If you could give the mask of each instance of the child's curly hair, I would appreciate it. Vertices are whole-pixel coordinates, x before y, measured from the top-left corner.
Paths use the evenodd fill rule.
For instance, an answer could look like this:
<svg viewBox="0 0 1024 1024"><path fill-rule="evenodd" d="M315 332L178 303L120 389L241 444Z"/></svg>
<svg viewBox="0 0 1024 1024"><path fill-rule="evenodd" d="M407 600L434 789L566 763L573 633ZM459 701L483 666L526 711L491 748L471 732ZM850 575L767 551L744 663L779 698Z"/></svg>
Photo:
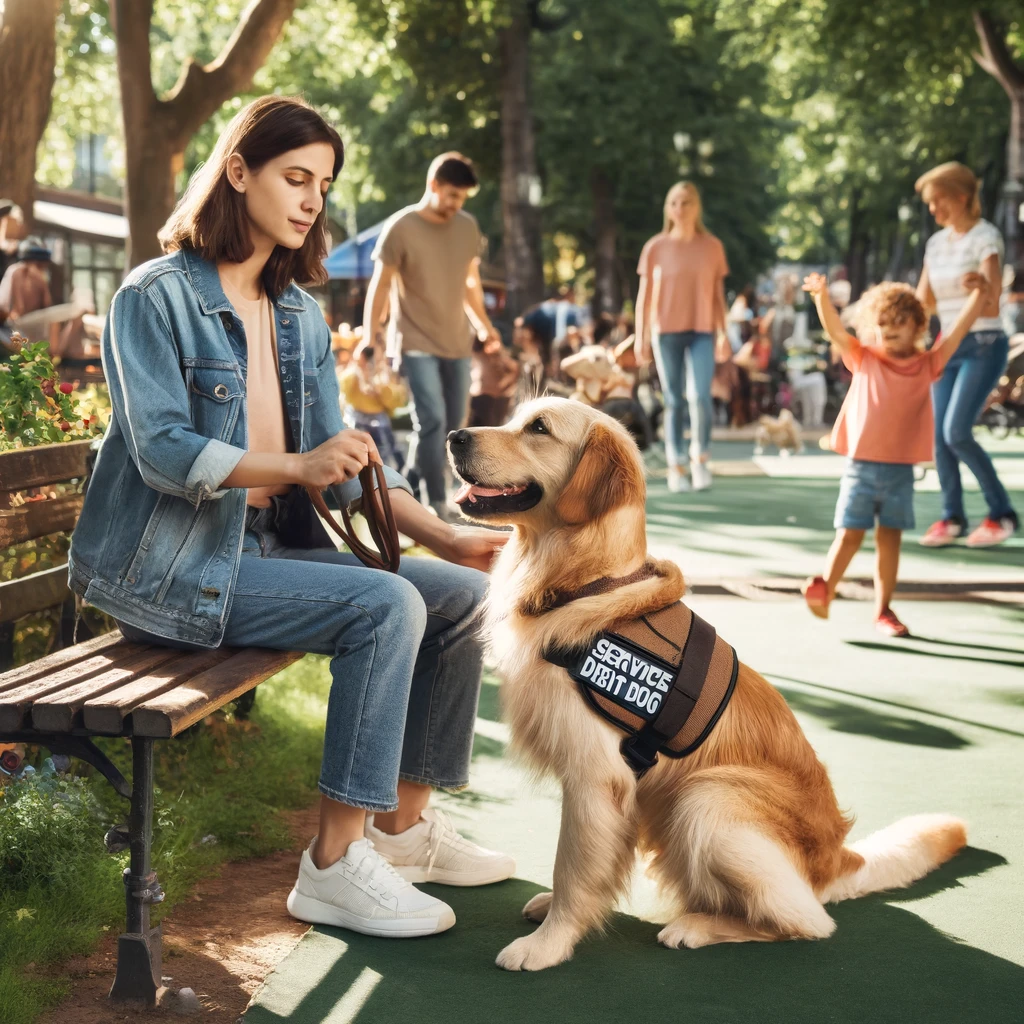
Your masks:
<svg viewBox="0 0 1024 1024"><path fill-rule="evenodd" d="M858 336L869 344L874 342L874 326L899 325L910 322L916 326L915 345L921 347L928 324L928 318L923 306L910 285L896 282L884 282L867 290L859 301L854 320Z"/></svg>

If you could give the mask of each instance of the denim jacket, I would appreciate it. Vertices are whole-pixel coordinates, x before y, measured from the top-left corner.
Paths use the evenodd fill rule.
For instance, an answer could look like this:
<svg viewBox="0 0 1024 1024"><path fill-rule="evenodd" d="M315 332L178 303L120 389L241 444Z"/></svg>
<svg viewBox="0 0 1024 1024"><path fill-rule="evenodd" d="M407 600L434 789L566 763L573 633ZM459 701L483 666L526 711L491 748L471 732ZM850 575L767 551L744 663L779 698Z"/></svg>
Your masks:
<svg viewBox="0 0 1024 1024"><path fill-rule="evenodd" d="M222 290L216 266L186 249L135 268L114 297L103 334L102 359L114 411L99 453L69 554L69 584L86 601L122 621L159 636L213 648L221 643L240 561L246 510L246 489L220 486L247 450L246 389L247 349L242 323ZM315 300L293 284L273 301L279 372L286 417L296 452L310 451L343 429L329 329ZM355 479L333 490L338 503L353 504L361 492ZM410 489L401 475L386 469L388 485Z"/></svg>

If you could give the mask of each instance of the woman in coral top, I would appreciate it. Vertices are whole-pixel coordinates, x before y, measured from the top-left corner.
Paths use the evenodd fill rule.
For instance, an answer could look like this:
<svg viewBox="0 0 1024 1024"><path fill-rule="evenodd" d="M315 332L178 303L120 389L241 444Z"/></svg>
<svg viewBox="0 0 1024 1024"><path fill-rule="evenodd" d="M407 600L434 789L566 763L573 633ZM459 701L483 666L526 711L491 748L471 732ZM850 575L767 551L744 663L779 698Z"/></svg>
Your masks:
<svg viewBox="0 0 1024 1024"><path fill-rule="evenodd" d="M637 305L635 352L639 365L647 365L654 354L666 404L665 444L669 489L675 492L691 490L702 490L712 486L708 464L713 408L711 388L715 364L715 333L725 354L732 356L725 330L726 308L722 282L729 271L723 244L704 227L699 192L691 182L679 182L670 189L665 199L663 231L645 243L638 266L640 284ZM689 457L683 443L687 410L683 403L685 394L688 407L691 435Z"/></svg>
<svg viewBox="0 0 1024 1024"><path fill-rule="evenodd" d="M875 592L876 627L886 635L904 637L910 632L889 607L896 584L902 531L915 528L913 505L913 465L932 460L934 437L930 385L939 379L982 307L985 297L980 288L973 291L955 323L940 344L925 352L922 347L928 322L924 307L908 285L889 282L873 287L862 297L858 315L859 340L846 332L828 295L826 278L819 273L806 277L803 288L813 296L828 337L839 349L853 379L831 435L832 450L848 457L835 514L836 536L827 558L826 574L806 581L804 597L812 613L826 619L837 586L862 543L867 530L875 526L876 551Z"/></svg>

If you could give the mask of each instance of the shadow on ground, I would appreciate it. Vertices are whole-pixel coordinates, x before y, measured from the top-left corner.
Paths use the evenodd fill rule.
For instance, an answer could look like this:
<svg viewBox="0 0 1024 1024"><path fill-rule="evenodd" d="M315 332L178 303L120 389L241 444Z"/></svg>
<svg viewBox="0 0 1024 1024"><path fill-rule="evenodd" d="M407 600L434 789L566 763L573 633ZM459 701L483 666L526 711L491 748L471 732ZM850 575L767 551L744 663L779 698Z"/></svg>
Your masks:
<svg viewBox="0 0 1024 1024"><path fill-rule="evenodd" d="M852 703L782 687L776 687L793 710L814 716L836 731L906 744L947 749L960 749L970 745L970 741L948 729L915 719L886 713Z"/></svg>
<svg viewBox="0 0 1024 1024"><path fill-rule="evenodd" d="M410 1019L449 1024L528 1024L681 1020L801 1024L915 1021L955 1024L984 1020L989 1024L1019 1022L1024 969L942 933L899 903L924 898L1006 862L995 853L971 848L906 892L869 897L830 908L839 926L833 938L820 942L724 945L697 950L668 951L655 943L659 925L616 914L607 933L582 943L571 962L537 974L508 974L493 965L502 946L535 928L520 917L520 908L540 887L520 879L476 891L427 886L451 903L459 919L454 930L424 940L386 941L320 927L309 934L276 973L245 1016L245 1024L319 1024L327 1019L372 1024Z"/></svg>

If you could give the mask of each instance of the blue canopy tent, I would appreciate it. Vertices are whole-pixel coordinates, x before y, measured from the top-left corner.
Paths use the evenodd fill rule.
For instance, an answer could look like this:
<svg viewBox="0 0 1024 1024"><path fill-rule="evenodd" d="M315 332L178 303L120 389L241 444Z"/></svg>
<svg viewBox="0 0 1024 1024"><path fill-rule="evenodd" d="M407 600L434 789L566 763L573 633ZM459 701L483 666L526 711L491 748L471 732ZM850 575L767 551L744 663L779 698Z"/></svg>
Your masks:
<svg viewBox="0 0 1024 1024"><path fill-rule="evenodd" d="M327 256L324 262L330 279L335 280L368 280L372 275L373 267L371 256L378 237L387 221L382 221L340 244Z"/></svg>

